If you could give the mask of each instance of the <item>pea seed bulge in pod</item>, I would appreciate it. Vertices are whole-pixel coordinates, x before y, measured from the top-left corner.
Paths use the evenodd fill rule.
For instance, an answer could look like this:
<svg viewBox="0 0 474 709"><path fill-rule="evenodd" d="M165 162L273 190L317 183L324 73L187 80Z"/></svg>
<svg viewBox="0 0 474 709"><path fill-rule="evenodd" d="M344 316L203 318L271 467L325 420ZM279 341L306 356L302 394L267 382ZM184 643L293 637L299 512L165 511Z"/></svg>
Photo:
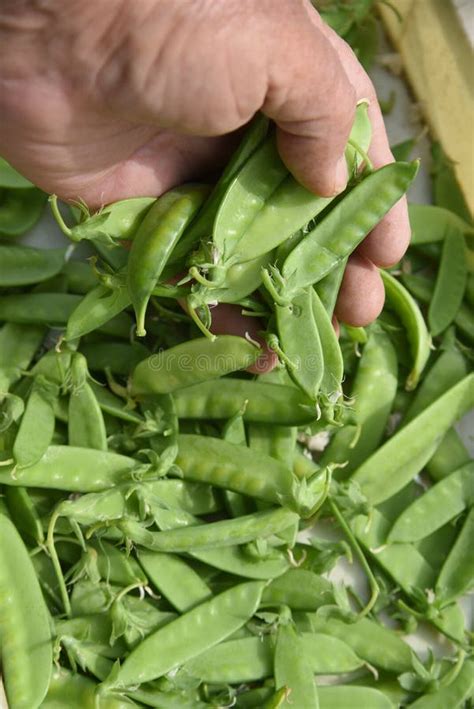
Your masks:
<svg viewBox="0 0 474 709"><path fill-rule="evenodd" d="M48 45L37 87L49 111L64 111L64 134L48 130L41 112L34 131L27 127L35 95L16 91L29 72L14 52L0 71L0 105L6 109L0 164L0 706L5 709L246 708L331 709L468 708L474 705L473 614L474 464L473 460L474 234L468 179L474 164L462 147L463 129L446 112L446 93L452 106L464 106L463 75L471 47L455 3L376 3L371 0L321 0L291 5L282 0L278 28L287 66L300 67L287 32L300 32L305 65L323 56L327 71L318 90L335 130L326 136L325 118L304 103L299 121L293 119L293 102L299 105L298 78L280 95L277 52L265 99L237 125L226 124L225 90L215 105L206 90L237 46L255 58L255 78L247 76L250 96L267 40L252 55L250 27L271 26L276 10L245 3L239 8L242 30L227 36L229 56L210 53L209 25L217 46L235 10L191 10L198 48L193 61L205 63L201 99L208 113L219 111L224 129L202 130L198 119L181 125L168 104L150 118L157 83L134 82L135 13L125 3L113 23L86 2L80 12L99 18L92 36L83 23ZM59 20L52 0L48 10L9 5L0 10L0 34L17 33L26 56ZM318 192L294 136L305 150L340 151L332 165L345 184ZM106 56L110 72L93 72L70 83L66 57ZM96 159L117 149L117 136L134 144L120 172L111 163L95 173ZM345 129L334 104L339 63L349 77L344 96L351 117ZM185 21L184 5L155 2L147 21L166 27L168 13ZM111 144L95 139L83 145L72 107L94 136L113 121ZM183 37L177 24L175 41L162 45L180 63ZM451 67L451 52L459 58L446 87L437 61ZM137 91L113 93L116 79ZM168 153L177 134L186 142ZM97 107L105 90L107 107ZM309 134L297 136L303 121ZM71 142L66 126L78 131Z"/></svg>

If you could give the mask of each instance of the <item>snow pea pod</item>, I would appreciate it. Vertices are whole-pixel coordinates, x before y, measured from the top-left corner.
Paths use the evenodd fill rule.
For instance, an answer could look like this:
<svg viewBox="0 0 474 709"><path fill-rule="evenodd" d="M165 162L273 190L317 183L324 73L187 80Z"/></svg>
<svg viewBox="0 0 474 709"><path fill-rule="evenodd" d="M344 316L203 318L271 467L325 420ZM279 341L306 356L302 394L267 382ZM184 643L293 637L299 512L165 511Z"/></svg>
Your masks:
<svg viewBox="0 0 474 709"><path fill-rule="evenodd" d="M70 446L92 449L103 451L107 451L107 439L104 420L100 406L93 390L86 380L77 390L70 392L68 412L68 441Z"/></svg>
<svg viewBox="0 0 474 709"><path fill-rule="evenodd" d="M238 546L201 551L196 551L192 552L192 557L210 566L236 576L250 579L261 580L274 579L289 570L290 562L288 555L274 548L270 557L258 560L246 553L242 547Z"/></svg>
<svg viewBox="0 0 474 709"><path fill-rule="evenodd" d="M0 652L4 682L9 706L13 709L31 709L40 705L47 692L52 669L52 648L49 615L29 554L12 522L5 515L0 514L0 631L1 643Z"/></svg>
<svg viewBox="0 0 474 709"><path fill-rule="evenodd" d="M332 318L342 280L345 270L347 262L347 259L343 259L340 264L333 269L315 285L315 289L329 317Z"/></svg>
<svg viewBox="0 0 474 709"><path fill-rule="evenodd" d="M79 296L61 293L23 293L19 294L0 296L0 320L21 324L64 325L80 300Z"/></svg>
<svg viewBox="0 0 474 709"><path fill-rule="evenodd" d="M465 705L465 701L469 698L473 691L474 687L474 664L470 659L466 659L457 677L449 684L445 686L440 686L435 692L425 694L409 705L414 709L445 709L448 707L451 709L456 709Z"/></svg>
<svg viewBox="0 0 474 709"><path fill-rule="evenodd" d="M260 349L244 338L230 335L217 336L213 341L205 337L191 340L154 355L137 365L131 377L131 391L134 396L153 393L168 393L197 383L216 378L237 370L244 369L254 363L260 353Z"/></svg>
<svg viewBox="0 0 474 709"><path fill-rule="evenodd" d="M315 407L311 405L311 401L296 387L270 383L227 378L219 380L219 387L212 381L204 382L186 387L173 393L177 413L180 418L201 419L229 419L238 411L243 411L242 415L245 422L298 426L315 420L317 415Z"/></svg>
<svg viewBox="0 0 474 709"><path fill-rule="evenodd" d="M472 589L474 582L474 557L472 541L474 534L474 507L471 507L465 519L460 532L443 566L436 582L435 591L438 600L444 605L446 605L463 594Z"/></svg>
<svg viewBox="0 0 474 709"><path fill-rule="evenodd" d="M334 596L332 584L325 578L305 569L292 569L271 582L264 591L262 597L262 605L288 606L293 610L314 611L321 606L330 604L334 602Z"/></svg>
<svg viewBox="0 0 474 709"><path fill-rule="evenodd" d="M15 170L4 158L0 157L0 187L14 189L22 189L35 187L32 183Z"/></svg>
<svg viewBox="0 0 474 709"><path fill-rule="evenodd" d="M413 360L412 368L405 385L406 389L410 391L417 386L419 379L429 357L431 345L431 339L424 320L418 305L401 283L386 271L379 270L384 284L386 297L389 308L393 309L400 319L406 330Z"/></svg>
<svg viewBox="0 0 474 709"><path fill-rule="evenodd" d="M195 606L209 599L212 594L211 590L198 574L183 560L174 554L142 551L138 551L139 562L147 574L151 582L169 601L181 614L190 610Z"/></svg>
<svg viewBox="0 0 474 709"><path fill-rule="evenodd" d="M70 709L129 709L137 706L132 700L112 694L97 694L98 683L82 675L72 672L61 667L54 670L48 692L40 709L63 709L66 705Z"/></svg>
<svg viewBox="0 0 474 709"><path fill-rule="evenodd" d="M44 532L40 517L34 501L26 488L6 486L4 494L8 511L12 520L17 528L21 533L25 534L37 544L41 546L44 542Z"/></svg>
<svg viewBox="0 0 474 709"><path fill-rule="evenodd" d="M319 332L324 364L323 376L321 383L321 394L324 398L327 404L342 397L342 384L344 372L344 366L341 349L339 344L337 335L333 326L331 319L317 293L315 289L311 288L311 302L314 319Z"/></svg>
<svg viewBox="0 0 474 709"><path fill-rule="evenodd" d="M220 642L244 625L250 619L257 609L264 586L264 582L248 582L236 586L201 604L158 630L147 638L134 649L119 668L111 674L102 686L105 689L122 689L160 677Z"/></svg>
<svg viewBox="0 0 474 709"><path fill-rule="evenodd" d="M365 709L393 709L393 703L386 695L374 688L348 685L342 685L338 686L323 686L318 688L319 709L342 709L342 707L362 707Z"/></svg>
<svg viewBox="0 0 474 709"><path fill-rule="evenodd" d="M64 265L67 249L41 249L10 244L0 246L0 287L8 287L28 285L45 281L59 273Z"/></svg>
<svg viewBox="0 0 474 709"><path fill-rule="evenodd" d="M1 190L0 203L0 235L10 237L18 236L23 234L33 227L40 217L47 197L48 196L37 188L13 189L6 189Z"/></svg>
<svg viewBox="0 0 474 709"><path fill-rule="evenodd" d="M84 295L91 290L97 285L97 277L93 269L90 264L80 261L70 259L62 266L60 273L65 277L67 286L67 291L75 294Z"/></svg>
<svg viewBox="0 0 474 709"><path fill-rule="evenodd" d="M456 214L448 209L436 205L418 204L410 203L408 207L411 230L412 231L410 244L416 246L428 243L443 241L454 229L462 234L470 235L474 235L474 227Z"/></svg>
<svg viewBox="0 0 474 709"><path fill-rule="evenodd" d="M145 217L137 231L129 255L127 271L127 287L136 315L137 335L141 337L146 335L145 324L146 309L152 292L160 277L173 249L179 240L185 228L203 202L207 191L201 187L183 187L171 190L158 198Z"/></svg>
<svg viewBox="0 0 474 709"><path fill-rule="evenodd" d="M378 450L358 467L351 478L361 486L364 493L373 504L377 504L385 500L403 488L423 467L432 456L438 442L455 421L462 417L474 404L474 374L471 374L452 387L414 419L391 438Z"/></svg>
<svg viewBox="0 0 474 709"><path fill-rule="evenodd" d="M318 696L312 668L309 660L304 653L301 637L290 623L280 625L277 632L274 661L274 670L275 682L277 689L286 687L289 691L287 697L283 702L281 706L291 706L295 709L319 709Z"/></svg>
<svg viewBox="0 0 474 709"><path fill-rule="evenodd" d="M105 371L109 370L114 374L128 376L138 364L144 360L150 355L150 352L142 343L136 342L131 343L108 341L81 344L80 351L86 358L89 368L93 371Z"/></svg>
<svg viewBox="0 0 474 709"><path fill-rule="evenodd" d="M24 413L13 446L13 457L20 469L37 463L44 454L52 441L55 425L54 404L59 394L57 385L50 383L45 377L38 375L35 379L27 401Z"/></svg>
<svg viewBox="0 0 474 709"><path fill-rule="evenodd" d="M9 388L21 378L23 371L27 370L30 363L41 344L44 338L45 330L42 326L24 325L13 323L6 323L0 329L0 392L4 393L8 392Z"/></svg>
<svg viewBox="0 0 474 709"><path fill-rule="evenodd" d="M431 459L427 462L426 467L431 479L435 481L439 481L451 473L453 469L456 469L466 464L471 460L471 456L455 428L451 428L447 432L440 443Z"/></svg>
<svg viewBox="0 0 474 709"><path fill-rule="evenodd" d="M93 492L107 489L119 483L131 478L133 468L137 465L137 460L113 453L68 446L50 446L42 458L36 463L26 468L19 470L13 465L0 467L0 484L31 487L49 488L74 492Z"/></svg>
<svg viewBox="0 0 474 709"><path fill-rule="evenodd" d="M393 163L371 173L350 191L338 204L290 253L283 264L281 272L289 291L315 284L347 258L390 209L404 194L415 177L418 169L418 162L412 163Z"/></svg>
<svg viewBox="0 0 474 709"><path fill-rule="evenodd" d="M464 297L467 281L467 264L465 250L465 242L463 234L455 229L449 229L444 241L434 290L428 311L428 321L432 335L436 336L445 330L454 320Z"/></svg>
<svg viewBox="0 0 474 709"><path fill-rule="evenodd" d="M116 316L120 315L130 304L130 299L127 288L124 284L116 288L110 288L100 283L83 298L79 299L75 296L68 296L76 298L76 306L68 316L67 321L66 340L74 340L102 326Z"/></svg>
<svg viewBox="0 0 474 709"><path fill-rule="evenodd" d="M138 424L143 422L143 417L126 404L120 397L116 396L107 388L92 381L88 383L94 394L99 405L103 412L115 418L129 422ZM92 369L96 368L91 364L84 347L83 352L88 360L88 364ZM116 372L115 368L111 367L111 372Z"/></svg>
<svg viewBox="0 0 474 709"><path fill-rule="evenodd" d="M297 435L297 428L284 426L271 426L267 424L248 424L249 443L249 447L279 460L290 468L293 464ZM239 441L233 441L227 437L224 439L234 443ZM245 444L245 440L240 444Z"/></svg>
<svg viewBox="0 0 474 709"><path fill-rule="evenodd" d="M405 509L395 522L388 536L388 542L415 542L428 536L461 513L468 507L474 504L474 463L471 463L453 472L428 490Z"/></svg>

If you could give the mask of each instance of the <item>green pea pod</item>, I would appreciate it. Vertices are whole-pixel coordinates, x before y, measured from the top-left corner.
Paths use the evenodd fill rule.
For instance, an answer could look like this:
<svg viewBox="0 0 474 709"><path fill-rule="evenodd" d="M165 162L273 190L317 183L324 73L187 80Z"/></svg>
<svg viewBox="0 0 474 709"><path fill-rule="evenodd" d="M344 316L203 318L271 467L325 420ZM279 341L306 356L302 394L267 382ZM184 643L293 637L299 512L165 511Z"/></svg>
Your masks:
<svg viewBox="0 0 474 709"><path fill-rule="evenodd" d="M342 397L342 384L344 372L344 367L341 349L338 340L334 327L329 316L316 291L311 287L311 302L314 320L319 332L324 364L323 376L320 387L324 405L332 405Z"/></svg>
<svg viewBox="0 0 474 709"><path fill-rule="evenodd" d="M320 709L342 709L342 707L364 707L364 709L393 709L393 702L383 693L374 688L348 685L341 686L323 686L318 688L319 706Z"/></svg>
<svg viewBox="0 0 474 709"><path fill-rule="evenodd" d="M283 264L281 272L288 292L317 283L351 254L370 231L374 228L397 201L402 197L417 174L419 162L412 163L393 163L371 173L350 191L338 204L290 253Z"/></svg>
<svg viewBox="0 0 474 709"><path fill-rule="evenodd" d="M284 426L272 426L264 424L251 424L248 426L249 438L249 447L253 449L277 459L289 467L292 467L293 462L297 436L297 428Z"/></svg>
<svg viewBox="0 0 474 709"><path fill-rule="evenodd" d="M439 444L432 458L427 462L426 467L431 479L435 481L439 481L451 473L453 469L456 469L470 462L471 456L455 428L451 428L447 432Z"/></svg>
<svg viewBox="0 0 474 709"><path fill-rule="evenodd" d="M89 384L102 411L110 416L127 422L139 424L143 422L142 416L125 403L120 397L116 396L108 389L91 380ZM88 364L93 368L84 347L83 352L88 360ZM116 372L115 368L111 367L111 372Z"/></svg>
<svg viewBox="0 0 474 709"><path fill-rule="evenodd" d="M384 284L386 298L389 307L395 311L404 326L405 326L413 360L412 369L406 381L405 388L410 391L416 387L420 377L430 355L431 339L424 320L418 305L401 283L384 270L379 270Z"/></svg>
<svg viewBox="0 0 474 709"><path fill-rule="evenodd" d="M33 227L40 217L47 197L45 193L36 188L27 188L23 189L3 189L0 198L0 235L10 237L18 236L23 234Z"/></svg>
<svg viewBox="0 0 474 709"><path fill-rule="evenodd" d="M201 187L184 187L169 191L158 199L143 220L135 236L128 260L127 277L128 291L135 310L138 336L146 336L145 317L149 299L175 246L178 242L185 228L201 205L206 195L206 190Z"/></svg>
<svg viewBox="0 0 474 709"><path fill-rule="evenodd" d="M309 611L316 611L320 606L334 604L334 594L331 582L309 570L301 569L292 569L271 582L264 591L262 597L262 604L277 606L285 605L294 610Z"/></svg>
<svg viewBox="0 0 474 709"><path fill-rule="evenodd" d="M403 488L423 467L431 457L438 442L455 421L462 417L474 404L474 374L470 374L450 389L390 439L354 472L351 479L358 483L371 503L376 504L384 501Z"/></svg>
<svg viewBox="0 0 474 709"><path fill-rule="evenodd" d="M108 583L126 586L140 584L144 586L148 585L148 580L142 569L134 557L128 554L124 551L102 539L90 540L88 543L88 552L93 551L96 562L96 567L100 577ZM109 638L105 641L108 642Z"/></svg>
<svg viewBox="0 0 474 709"><path fill-rule="evenodd" d="M44 545L44 531L38 511L31 496L26 488L16 487L6 487L5 492L5 499L10 516L18 530L39 545Z"/></svg>
<svg viewBox="0 0 474 709"><path fill-rule="evenodd" d="M251 381L240 379L225 378L219 381L218 388L214 381L202 382L176 391L173 395L177 413L180 418L199 419L227 419L242 409L244 422L298 426L315 420L317 415L316 409L300 390L293 386Z"/></svg>
<svg viewBox="0 0 474 709"><path fill-rule="evenodd" d="M447 236L454 230L466 235L474 235L474 226L466 221L454 213L445 208L433 205L419 204L410 203L408 208L412 234L410 244L418 246L423 244L444 241Z"/></svg>
<svg viewBox="0 0 474 709"><path fill-rule="evenodd" d="M73 311L80 301L80 297L72 294L54 293L23 293L19 294L0 296L0 320L20 324L65 325Z"/></svg>
<svg viewBox="0 0 474 709"><path fill-rule="evenodd" d="M4 393L8 392L9 388L21 378L23 371L27 369L36 352L39 348L45 336L45 330L42 326L21 325L13 323L5 323L0 330L0 392Z"/></svg>
<svg viewBox="0 0 474 709"><path fill-rule="evenodd" d="M217 336L213 341L205 337L197 338L181 344L152 356L137 365L131 377L131 391L134 396L155 393L168 393L201 382L214 379L234 371L244 369L254 363L260 353L260 349L244 338L230 335Z"/></svg>
<svg viewBox="0 0 474 709"><path fill-rule="evenodd" d="M432 299L429 306L428 315L428 322L433 336L440 334L453 322L463 299L467 281L467 266L465 250L465 242L463 234L456 229L449 229L443 243L441 258Z"/></svg>
<svg viewBox="0 0 474 709"><path fill-rule="evenodd" d="M130 343L118 342L108 340L104 342L94 342L86 344L81 343L80 350L87 360L89 368L93 371L109 371L113 374L128 376L139 363L147 358L150 354L150 350L141 343L135 342ZM94 390L97 395L97 387Z"/></svg>
<svg viewBox="0 0 474 709"><path fill-rule="evenodd" d="M25 189L34 187L33 183L32 183L15 170L5 159L0 157L0 188L19 189Z"/></svg>
<svg viewBox="0 0 474 709"><path fill-rule="evenodd" d="M304 651L300 636L291 624L282 624L278 629L275 649L274 668L276 689L287 688L288 694L281 706L290 706L296 709L307 709L311 708L318 709L319 705L317 690L311 665Z"/></svg>
<svg viewBox="0 0 474 709"><path fill-rule="evenodd" d="M195 606L208 600L212 594L211 590L198 574L183 560L174 555L155 552L139 551L138 558L140 563L158 592L164 595L178 612L184 613L190 610Z"/></svg>
<svg viewBox="0 0 474 709"><path fill-rule="evenodd" d="M279 341L288 371L294 381L312 402L317 400L320 386L324 375L324 367L323 352L318 328L315 319L312 304L312 288L306 288L294 296L290 305L276 305L275 310Z"/></svg>
<svg viewBox="0 0 474 709"><path fill-rule="evenodd" d="M0 467L0 484L19 486L48 488L73 492L94 492L107 489L130 478L132 471L138 462L131 458L113 453L69 446L50 446L41 459L36 463L26 468L18 470L13 464Z"/></svg>
<svg viewBox="0 0 474 709"><path fill-rule="evenodd" d="M417 143L417 140L413 138L400 142L394 145L390 146L391 151L393 156L396 161L408 161L411 155L413 150Z"/></svg>
<svg viewBox="0 0 474 709"><path fill-rule="evenodd" d="M250 619L257 609L264 586L263 582L249 582L238 585L189 611L149 636L132 651L123 664L112 673L102 686L105 689L122 689L158 678L220 642L244 625Z"/></svg>
<svg viewBox="0 0 474 709"><path fill-rule="evenodd" d="M67 291L75 294L84 295L94 288L97 284L97 277L91 265L87 263L70 259L62 266L60 274L65 277L67 286Z"/></svg>
<svg viewBox="0 0 474 709"><path fill-rule="evenodd" d="M58 396L58 386L49 382L39 374L33 384L13 447L13 454L16 464L21 468L27 467L38 462L44 454L52 441L55 426L54 403Z"/></svg>
<svg viewBox="0 0 474 709"><path fill-rule="evenodd" d="M472 506L469 511L454 545L451 550L443 566L436 582L435 592L439 600L445 605L473 588L474 582L474 559L472 543L474 532L474 509Z"/></svg>
<svg viewBox="0 0 474 709"><path fill-rule="evenodd" d="M465 706L465 702L472 694L474 687L474 663L470 660L466 658L459 673L450 684L438 688L435 692L425 694L409 705L414 709L447 709L445 708L456 709Z"/></svg>
<svg viewBox="0 0 474 709"><path fill-rule="evenodd" d="M74 340L102 326L118 315L130 305L131 300L125 285L112 289L104 285L98 285L83 298L79 299L75 296L69 296L75 298L77 304L68 317L67 321L66 340Z"/></svg>
<svg viewBox="0 0 474 709"><path fill-rule="evenodd" d="M271 555L268 559L261 559L257 560L249 555L242 547L238 546L232 547L225 547L204 551L193 551L192 557L212 567L243 578L259 580L266 580L276 578L288 570L290 562L287 554L274 548Z"/></svg>
<svg viewBox="0 0 474 709"><path fill-rule="evenodd" d="M470 463L449 475L432 487L403 511L394 524L388 537L388 542L414 542L426 537L460 514L468 507L474 504L474 463Z"/></svg>
<svg viewBox="0 0 474 709"><path fill-rule="evenodd" d="M8 704L13 709L31 709L41 704L47 692L52 669L52 647L49 614L29 554L13 524L5 515L0 514L0 633L1 641L0 652L3 676Z"/></svg>
<svg viewBox="0 0 474 709"><path fill-rule="evenodd" d="M61 667L54 670L48 692L40 709L60 709L66 706L70 709L128 709L137 705L132 700L112 694L97 694L97 683L79 674L73 673Z"/></svg>
<svg viewBox="0 0 474 709"><path fill-rule="evenodd" d="M66 255L66 249L38 249L30 247L9 244L0 246L0 287L6 288L33 284L48 280L60 272L63 266Z"/></svg>
<svg viewBox="0 0 474 709"><path fill-rule="evenodd" d="M107 451L107 438L104 421L101 409L94 392L88 382L84 382L77 390L70 392L68 414L68 437L69 445L82 448L94 449L103 451Z"/></svg>
<svg viewBox="0 0 474 709"><path fill-rule="evenodd" d="M342 280L345 270L347 262L347 259L343 259L338 266L337 266L324 277L315 285L315 289L329 317L332 318Z"/></svg>

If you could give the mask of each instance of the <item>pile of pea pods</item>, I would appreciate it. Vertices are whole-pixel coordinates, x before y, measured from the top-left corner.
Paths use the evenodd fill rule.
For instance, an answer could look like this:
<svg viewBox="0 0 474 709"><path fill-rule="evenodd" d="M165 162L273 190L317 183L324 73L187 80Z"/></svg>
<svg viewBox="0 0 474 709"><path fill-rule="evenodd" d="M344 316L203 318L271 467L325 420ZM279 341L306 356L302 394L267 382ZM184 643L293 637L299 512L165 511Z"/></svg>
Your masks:
<svg viewBox="0 0 474 709"><path fill-rule="evenodd" d="M342 326L338 339L331 320L347 257L407 190L417 174L418 162L408 162L414 140L393 147L397 162L374 171L367 154L371 136L366 103L360 103L346 152L350 179L346 192L332 199L312 195L294 180L278 157L273 126L257 115L216 185L183 185L158 198L127 199L90 214L84 204L67 207L50 198L51 208L66 238L63 248L37 249L15 240L39 218L46 197L4 162L0 163L0 589L0 672L9 709L81 709L245 707L303 709L453 709L474 704L473 635L461 603L474 587L474 465L454 425L474 404L473 348L474 344L474 228L449 162L437 145L433 145L433 205L409 205L413 240L401 264L382 272L387 304L377 321L365 329ZM213 310L222 303L258 324L257 338L213 334ZM257 374L270 348L280 362L272 372ZM429 651L417 655L408 641L421 631ZM352 574L334 572L354 563L366 579L362 590ZM88 242L90 258L76 261L76 243Z"/></svg>

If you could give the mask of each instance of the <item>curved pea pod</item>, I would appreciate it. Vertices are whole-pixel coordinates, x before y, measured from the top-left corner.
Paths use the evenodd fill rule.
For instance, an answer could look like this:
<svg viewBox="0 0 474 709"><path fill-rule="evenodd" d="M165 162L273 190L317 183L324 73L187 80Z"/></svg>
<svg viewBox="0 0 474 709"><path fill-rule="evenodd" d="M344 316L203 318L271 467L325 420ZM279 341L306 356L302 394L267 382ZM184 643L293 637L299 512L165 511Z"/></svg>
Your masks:
<svg viewBox="0 0 474 709"><path fill-rule="evenodd" d="M336 431L327 447L324 451L320 463L325 465L331 462L348 464L336 473L339 479L347 476L375 451L384 434L397 389L397 360L395 350L388 337L385 333L372 330L362 352L351 393L351 397L354 401L354 410L355 426L346 426Z"/></svg>
<svg viewBox="0 0 474 709"><path fill-rule="evenodd" d="M248 543L258 538L266 538L283 531L298 521L298 514L282 508L278 508L239 517L235 519L223 520L202 525L190 526L158 532L151 532L138 523L131 520L125 520L118 524L128 539L139 545L154 551L173 552L177 553L199 551Z"/></svg>
<svg viewBox="0 0 474 709"><path fill-rule="evenodd" d="M290 567L290 560L287 554L277 549L272 549L271 557L262 559L256 559L245 552L243 548L239 546L223 547L215 549L203 551L193 551L191 555L196 559L210 566L234 575L249 579L262 580L273 579L285 573Z"/></svg>
<svg viewBox="0 0 474 709"><path fill-rule="evenodd" d="M38 462L24 469L18 469L13 465L0 467L0 484L31 487L49 488L74 492L94 492L104 490L131 479L132 471L137 465L137 460L113 453L69 446L50 446Z"/></svg>
<svg viewBox="0 0 474 709"><path fill-rule="evenodd" d="M444 240L434 291L428 310L428 321L432 335L436 336L442 332L454 321L463 299L466 287L468 271L467 266L465 242L463 234L456 229L450 229Z"/></svg>
<svg viewBox="0 0 474 709"><path fill-rule="evenodd" d="M293 249L284 262L281 272L289 292L317 283L352 253L365 237L381 220L390 209L404 194L417 174L419 162L412 163L393 163L371 173L352 189L324 219Z"/></svg>
<svg viewBox="0 0 474 709"><path fill-rule="evenodd" d="M2 157L0 157L0 188L21 189L26 189L34 187L33 183L26 179Z"/></svg>
<svg viewBox="0 0 474 709"><path fill-rule="evenodd" d="M265 589L262 596L262 605L289 606L292 610L314 611L321 606L334 603L334 596L332 584L325 578L305 569L291 569L284 574L271 582Z"/></svg>
<svg viewBox="0 0 474 709"><path fill-rule="evenodd" d="M48 692L40 709L62 709L66 706L70 709L127 709L137 705L131 700L115 695L102 693L98 695L96 690L98 686L96 682L79 674L75 674L61 667L54 670Z"/></svg>
<svg viewBox="0 0 474 709"><path fill-rule="evenodd" d="M415 246L442 241L454 230L467 235L474 235L474 227L455 213L446 208L434 205L420 204L409 203L408 207L411 230L411 239L410 244Z"/></svg>
<svg viewBox="0 0 474 709"><path fill-rule="evenodd" d="M0 330L0 391L4 393L8 392L9 388L21 378L23 371L27 370L36 352L39 348L44 338L45 330L42 326L22 325L11 323L5 323Z"/></svg>
<svg viewBox="0 0 474 709"><path fill-rule="evenodd" d="M283 624L278 628L275 648L274 665L275 682L277 689L287 688L288 692L282 706L291 706L295 709L319 709L319 703L313 671L310 662L305 653L301 637L291 624Z"/></svg>
<svg viewBox="0 0 474 709"><path fill-rule="evenodd" d="M101 409L94 392L88 382L84 382L78 389L70 393L68 412L68 439L69 445L81 448L95 449L102 451L107 451L107 438L104 420Z"/></svg>
<svg viewBox="0 0 474 709"><path fill-rule="evenodd" d="M49 614L29 554L13 524L5 515L0 514L0 652L4 682L9 706L13 709L31 709L40 705L47 692L52 669L52 647Z"/></svg>
<svg viewBox="0 0 474 709"><path fill-rule="evenodd" d="M474 463L470 463L449 475L428 490L405 509L395 522L388 537L388 542L415 542L428 536L452 519L463 512L462 511L474 503Z"/></svg>
<svg viewBox="0 0 474 709"><path fill-rule="evenodd" d="M465 705L465 701L471 696L474 689L474 663L471 659L466 659L459 673L451 683L445 686L439 687L435 692L425 694L409 705L415 709L445 709L448 707L451 709L456 709Z"/></svg>
<svg viewBox="0 0 474 709"><path fill-rule="evenodd" d="M101 284L98 285L83 298L77 301L76 306L67 319L66 340L74 340L99 328L121 313L130 305L131 301L128 291L125 284L113 289Z"/></svg>
<svg viewBox="0 0 474 709"><path fill-rule="evenodd" d="M362 490L372 504L379 504L403 488L423 467L432 456L438 443L455 421L462 417L474 404L474 374L470 374L451 388L391 438L356 470L350 478L361 486Z"/></svg>
<svg viewBox="0 0 474 709"><path fill-rule="evenodd" d="M224 279L220 287L212 287L200 286L190 297L190 303L194 308L203 303L236 303L249 295L259 288L262 282L262 269L267 267L272 261L274 257L274 251L270 251L250 261L236 264L231 266L226 270Z"/></svg>
<svg viewBox="0 0 474 709"><path fill-rule="evenodd" d="M324 398L322 403L330 404L342 396L342 384L344 369L342 354L337 335L331 320L316 291L311 287L312 309L313 315L317 328L319 332L324 364L323 376L321 383L321 394Z"/></svg>
<svg viewBox="0 0 474 709"><path fill-rule="evenodd" d="M180 418L201 419L228 419L241 409L244 422L296 426L303 425L315 420L317 416L316 409L309 399L296 387L278 384L259 382L238 379L226 378L219 381L218 387L214 381L198 383L177 391L173 394L177 413Z"/></svg>
<svg viewBox="0 0 474 709"><path fill-rule="evenodd" d="M12 189L6 188L2 190L0 200L0 235L10 237L18 236L23 234L33 227L40 217L47 197L45 193L34 187L33 188L17 189Z"/></svg>
<svg viewBox="0 0 474 709"><path fill-rule="evenodd" d="M27 401L13 447L14 460L21 469L38 462L52 442L55 426L54 403L58 396L58 387L39 374L35 380Z"/></svg>
<svg viewBox="0 0 474 709"><path fill-rule="evenodd" d="M52 211L58 225L64 234L74 242L78 242L85 239L109 244L118 239L132 239L139 226L156 199L152 197L142 197L126 199L107 205L94 214L87 217L71 228L66 225L58 208L57 197L53 194L49 199Z"/></svg>
<svg viewBox="0 0 474 709"><path fill-rule="evenodd" d="M155 552L139 551L138 556L139 561L155 588L168 599L172 606L182 613L186 612L195 606L208 600L212 595L211 590L198 574L181 558L172 554Z"/></svg>
<svg viewBox="0 0 474 709"><path fill-rule="evenodd" d="M244 625L253 615L258 607L264 586L264 582L250 582L238 585L189 611L149 636L133 650L122 665L110 675L103 685L105 689L122 689L158 678L220 642Z"/></svg>
<svg viewBox="0 0 474 709"><path fill-rule="evenodd" d="M393 703L386 695L374 688L348 685L340 685L336 686L323 686L318 688L319 709L342 709L342 707L362 707L365 709L393 709Z"/></svg>
<svg viewBox="0 0 474 709"><path fill-rule="evenodd" d="M213 342L205 337L191 340L154 355L140 363L135 369L131 378L131 393L136 396L153 393L169 393L181 388L205 381L215 379L231 372L246 368L255 362L261 350L244 338L228 335L217 336Z"/></svg>
<svg viewBox="0 0 474 709"><path fill-rule="evenodd" d="M289 374L310 400L316 401L324 372L323 352L318 328L313 314L311 289L307 288L296 294L289 305L275 305L275 311L279 342Z"/></svg>
<svg viewBox="0 0 474 709"><path fill-rule="evenodd" d="M472 541L474 536L474 508L472 506L465 519L460 532L443 566L436 582L435 591L438 599L443 605L447 605L450 601L454 600L474 587L474 558Z"/></svg>
<svg viewBox="0 0 474 709"><path fill-rule="evenodd" d="M386 297L388 306L395 311L406 329L408 340L410 345L413 362L412 369L407 379L405 386L408 391L415 389L429 357L431 348L431 339L421 312L416 302L402 284L384 270L379 270L384 284Z"/></svg>
<svg viewBox="0 0 474 709"><path fill-rule="evenodd" d="M64 265L67 249L40 249L24 246L8 244L0 246L0 287L6 288L33 284L45 281L59 273Z"/></svg>
<svg viewBox="0 0 474 709"><path fill-rule="evenodd" d="M137 324L137 335L145 336L145 316L149 299L173 250L187 225L202 204L207 190L201 187L182 187L170 191L158 198L145 217L136 233L129 256L127 271L127 287L135 311Z"/></svg>

